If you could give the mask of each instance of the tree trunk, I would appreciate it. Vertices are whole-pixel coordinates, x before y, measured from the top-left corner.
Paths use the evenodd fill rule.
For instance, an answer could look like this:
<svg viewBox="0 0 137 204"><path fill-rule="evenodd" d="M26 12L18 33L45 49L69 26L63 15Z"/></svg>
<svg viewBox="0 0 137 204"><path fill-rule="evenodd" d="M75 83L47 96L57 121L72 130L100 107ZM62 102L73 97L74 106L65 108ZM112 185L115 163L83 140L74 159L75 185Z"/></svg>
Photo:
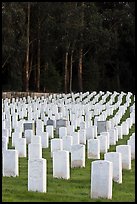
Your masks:
<svg viewBox="0 0 137 204"><path fill-rule="evenodd" d="M29 48L30 44L29 46L30 42L30 38L29 40L30 36L29 37L30 33L30 2L28 2L28 6L27 21L27 47L26 58L25 73L24 72L25 76L24 85L26 93L28 90L29 92Z"/></svg>
<svg viewBox="0 0 137 204"><path fill-rule="evenodd" d="M84 2L82 2L81 6L82 6L81 21L81 29L80 38L81 40L79 52L79 62L78 75L79 89L80 92L83 92L83 76L82 78L83 70L83 39L84 25Z"/></svg>
<svg viewBox="0 0 137 204"><path fill-rule="evenodd" d="M83 54L83 50L84 49L80 48L79 53L79 64L78 75L79 89L80 92L83 92L83 84L82 80L83 68L83 60L82 62Z"/></svg>
<svg viewBox="0 0 137 204"><path fill-rule="evenodd" d="M29 74L29 79L30 81L31 70L32 72L33 59L33 44L32 47L31 51L32 50L31 52L30 61Z"/></svg>
<svg viewBox="0 0 137 204"><path fill-rule="evenodd" d="M25 77L26 79L25 75L26 71L26 60L25 58L25 63L23 64L22 73L22 91L25 91L26 90L25 86L26 82Z"/></svg>
<svg viewBox="0 0 137 204"><path fill-rule="evenodd" d="M37 70L37 74L36 87L36 88L39 93L40 87L40 38L38 41L38 61Z"/></svg>
<svg viewBox="0 0 137 204"><path fill-rule="evenodd" d="M35 67L34 72L34 85L36 91L37 78L37 67ZM36 64L36 66L37 66L37 65Z"/></svg>
<svg viewBox="0 0 137 204"><path fill-rule="evenodd" d="M65 68L64 81L64 87L65 91L64 89L65 93L67 93L67 81L68 75L67 77L68 73L68 51L66 51L65 56Z"/></svg>
<svg viewBox="0 0 137 204"><path fill-rule="evenodd" d="M70 62L70 94L72 91L72 75L73 61L73 50L71 51Z"/></svg>
<svg viewBox="0 0 137 204"><path fill-rule="evenodd" d="M40 16L39 5L38 7L38 46L37 61L38 62L37 69L37 77L36 80L37 78L36 83L36 89L39 93L40 87Z"/></svg>

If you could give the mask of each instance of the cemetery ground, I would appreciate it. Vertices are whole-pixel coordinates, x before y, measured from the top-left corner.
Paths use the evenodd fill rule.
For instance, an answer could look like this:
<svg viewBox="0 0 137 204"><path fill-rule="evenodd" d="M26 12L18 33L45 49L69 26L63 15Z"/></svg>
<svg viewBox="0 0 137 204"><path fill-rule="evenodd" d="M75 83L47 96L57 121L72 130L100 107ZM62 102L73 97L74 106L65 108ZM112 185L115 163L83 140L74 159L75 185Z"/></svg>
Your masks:
<svg viewBox="0 0 137 204"><path fill-rule="evenodd" d="M62 179L53 178L52 161L50 147L42 149L42 158L47 160L47 193L32 192L28 191L28 158L19 158L19 177L2 177L2 201L5 202L135 202L135 160L131 160L131 170L122 170L122 182L123 183L119 184L113 181L112 195L112 199L90 199L91 177L91 167L93 159L87 159L87 143L86 146L86 163L85 168L70 168L70 179L66 180ZM115 145L111 145L107 152L116 151L116 145L127 144L127 141L131 135L135 132L135 125L133 124L129 131L129 135L123 135L123 139L118 140ZM129 114L129 108L128 108L121 122L125 120ZM11 138L9 138L9 142L8 147L10 149L14 149L11 144ZM105 154L101 153L101 158L99 159L104 159L104 155ZM27 156L28 154L28 146L27 148ZM55 133L55 138L58 137Z"/></svg>
<svg viewBox="0 0 137 204"><path fill-rule="evenodd" d="M91 164L92 160L86 158L86 164L85 168L75 168L70 170L71 177L69 180L59 179L53 178L52 165L52 160L50 156L50 148L46 148L48 149L43 149L43 153L42 157L47 159L47 193L32 192L28 192L27 188L28 182L28 158L19 158L19 177L13 178L15 177L2 177L2 201L5 202L63 202L103 202L124 202L135 201L135 160L132 160L132 166L131 170L122 170L122 184L120 184L113 182L113 193L112 200L104 199L90 199L90 186ZM134 130L134 125L130 130L129 135L123 137L123 139L119 140L116 144L126 144L127 140ZM115 145L110 147L109 151L115 151ZM101 159L104 159L104 153L101 154ZM10 145L12 144L10 140ZM11 146L9 148L13 148Z"/></svg>

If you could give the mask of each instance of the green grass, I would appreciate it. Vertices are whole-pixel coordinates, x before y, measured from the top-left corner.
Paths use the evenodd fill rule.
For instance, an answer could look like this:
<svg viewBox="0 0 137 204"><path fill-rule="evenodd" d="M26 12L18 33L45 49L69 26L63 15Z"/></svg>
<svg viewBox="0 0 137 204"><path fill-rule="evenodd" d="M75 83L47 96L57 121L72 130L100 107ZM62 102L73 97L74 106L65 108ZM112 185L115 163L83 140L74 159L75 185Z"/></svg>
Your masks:
<svg viewBox="0 0 137 204"><path fill-rule="evenodd" d="M91 199L90 196L91 170L92 160L87 158L87 153L86 156L86 168L78 168L70 169L70 179L68 180L53 178L52 165L52 160L50 156L50 148L46 148L48 149L43 149L43 153L42 157L47 160L47 192L45 193L32 192L28 192L27 188L28 182L28 158L19 158L19 177L14 178L12 177L2 177L2 201L5 202L135 202L135 160L132 160L131 166L131 170L122 170L122 184L120 184L113 182L112 195L112 200L106 199ZM124 135L122 140L121 138L117 143L117 145L122 144L126 144L127 141L132 133L135 132L135 124L130 128L129 135ZM124 121L129 115L129 108L122 119ZM116 146L112 145L114 146L110 146L109 152L116 150ZM104 154L101 154L101 159L104 159ZM9 148L11 148L11 137L10 139Z"/></svg>
<svg viewBox="0 0 137 204"><path fill-rule="evenodd" d="M29 192L27 190L27 183L28 175L27 177L28 165L28 158L19 158L19 177L14 178L12 177L2 177L2 201L5 202L21 202L19 201L28 202L67 202L78 202L76 201L83 202L107 202L109 201L116 202L120 201L127 202L135 201L135 162L136 161L132 160L132 170L123 170L122 177L122 184L118 184L114 182L113 183L112 200L102 199L90 199L90 186L91 164L92 160L86 158L86 168L76 168L70 170L70 180L57 179L53 178L52 173L52 160L50 157L50 148L46 149L43 149L43 158L47 158L47 193ZM134 126L133 125L128 136L124 136L123 139L119 140L116 144L126 144L126 142L129 137L134 130ZM111 146L109 151L115 151L115 146ZM101 159L103 159L105 155L101 154Z"/></svg>

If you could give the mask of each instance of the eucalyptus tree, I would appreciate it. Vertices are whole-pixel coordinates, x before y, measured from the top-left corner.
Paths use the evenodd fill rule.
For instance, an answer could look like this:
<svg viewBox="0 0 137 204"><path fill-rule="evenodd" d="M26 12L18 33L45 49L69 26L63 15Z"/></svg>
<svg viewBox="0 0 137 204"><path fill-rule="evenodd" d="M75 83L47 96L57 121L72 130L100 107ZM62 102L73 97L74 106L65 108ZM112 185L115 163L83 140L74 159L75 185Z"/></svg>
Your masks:
<svg viewBox="0 0 137 204"><path fill-rule="evenodd" d="M133 90L135 81L135 2L46 2L2 2L2 76L3 84L10 89L19 89L25 91L31 90L42 91L58 91L65 92L95 90L105 89L118 90Z"/></svg>
<svg viewBox="0 0 137 204"><path fill-rule="evenodd" d="M102 65L104 65L104 72L103 81L109 82L109 84L106 84L106 87L112 87L112 89L116 89L119 91L125 87L126 86L130 88L130 84L128 79L130 78L134 79L133 75L132 77L131 77L133 66L134 68L134 62L135 32L135 26L134 21L135 23L134 8L134 2L104 2L98 5L98 7L102 15L103 21L103 28L108 34L108 47L104 46L106 55L102 55L104 52L101 48L100 51L101 56L105 57L104 58L104 59L100 57L101 62L102 60ZM129 60L129 56L133 56L130 58ZM127 80L124 79L127 78Z"/></svg>
<svg viewBox="0 0 137 204"><path fill-rule="evenodd" d="M25 24L25 13L21 3L19 2L2 2L2 87L5 89L17 90L21 90L22 82L22 73L23 59L25 55L25 46L26 42L25 35L25 28L24 30Z"/></svg>

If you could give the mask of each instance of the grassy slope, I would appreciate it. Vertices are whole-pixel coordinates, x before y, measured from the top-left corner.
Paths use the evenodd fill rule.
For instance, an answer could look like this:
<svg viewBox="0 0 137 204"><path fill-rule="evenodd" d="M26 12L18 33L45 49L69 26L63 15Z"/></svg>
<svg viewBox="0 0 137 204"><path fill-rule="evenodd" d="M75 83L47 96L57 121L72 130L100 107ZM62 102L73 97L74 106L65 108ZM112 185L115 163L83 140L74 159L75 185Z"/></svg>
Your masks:
<svg viewBox="0 0 137 204"><path fill-rule="evenodd" d="M57 179L53 178L52 173L52 160L50 157L50 148L46 149L43 149L43 158L47 159L47 193L29 192L27 190L27 184L28 158L19 158L19 177L14 178L2 177L2 201L5 202L63 202L120 202L118 201L126 202L135 202L135 160L132 160L132 166L131 170L123 170L122 177L122 184L120 184L113 182L112 200L102 199L90 199L90 183L91 165L93 160L86 158L86 168L80 168L70 169L70 173L71 177L69 180ZM119 140L116 144L125 144L130 135L135 131L135 126L134 124L130 130L129 135L123 137L123 139ZM125 120L129 114L129 108L125 115L121 120ZM109 151L115 151L116 146L111 146ZM100 155L102 160L104 158L103 154ZM11 137L9 147L11 149Z"/></svg>

